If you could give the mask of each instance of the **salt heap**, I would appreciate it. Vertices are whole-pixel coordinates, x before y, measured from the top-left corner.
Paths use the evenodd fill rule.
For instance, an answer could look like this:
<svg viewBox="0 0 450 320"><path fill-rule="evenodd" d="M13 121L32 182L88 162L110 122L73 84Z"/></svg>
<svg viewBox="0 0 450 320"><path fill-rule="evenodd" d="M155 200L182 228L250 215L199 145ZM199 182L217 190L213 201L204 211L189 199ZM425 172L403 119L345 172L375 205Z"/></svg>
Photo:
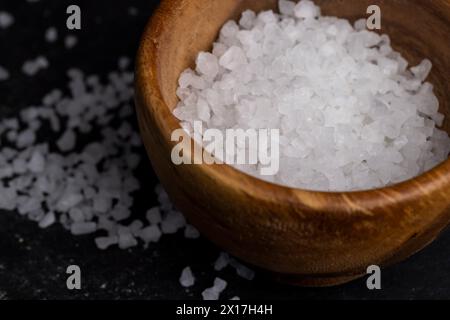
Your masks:
<svg viewBox="0 0 450 320"><path fill-rule="evenodd" d="M212 53L201 52L198 56L195 70L188 69L181 74L177 93L180 101L173 114L181 120L182 127L191 133L194 121L202 120L204 128L212 128L224 131L230 128L250 129L267 128L280 130L280 170L275 176L259 176L259 165L240 165L235 167L249 174L277 183L300 188L329 191L344 191L377 188L406 180L432 168L447 158L450 150L450 140L447 133L437 128L443 124L444 116L438 112L439 104L430 83L424 81L432 68L429 59L408 70L408 62L390 46L390 37L365 30L365 20L358 20L353 27L347 20L321 16L319 7L309 0L303 0L298 3L281 0L279 4L281 14L265 11L258 14L248 10L243 13L239 23L230 20L222 27L218 40L214 43Z"/></svg>
<svg viewBox="0 0 450 320"><path fill-rule="evenodd" d="M135 173L141 159L141 140L137 131L131 123L134 114L130 103L133 96L133 73L129 71L130 60L124 57L118 60L118 70L108 73L108 81L104 84L98 75L85 76L80 69L72 69L67 72L69 79L69 95L58 89L54 89L43 98L41 105L28 107L21 111L18 117L0 119L0 210L15 210L20 214L38 223L39 227L45 228L59 222L74 235L97 234L95 241L98 247L103 250L113 245L123 249L137 246L140 240L145 246L159 241L162 235L184 231L185 237L191 239L200 237L198 231L186 222L185 218L172 204L166 192L158 185L155 190L158 198L158 205L148 210L145 219L133 219L132 214L135 192L141 187Z"/></svg>

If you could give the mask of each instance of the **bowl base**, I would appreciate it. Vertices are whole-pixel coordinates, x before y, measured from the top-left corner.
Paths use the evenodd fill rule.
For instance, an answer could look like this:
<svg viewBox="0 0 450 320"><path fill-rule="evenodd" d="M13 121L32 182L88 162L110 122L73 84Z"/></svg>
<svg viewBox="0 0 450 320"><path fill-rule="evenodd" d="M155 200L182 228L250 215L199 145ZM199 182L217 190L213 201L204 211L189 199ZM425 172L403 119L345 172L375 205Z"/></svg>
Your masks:
<svg viewBox="0 0 450 320"><path fill-rule="evenodd" d="M276 274L274 273L269 276L276 281L285 284L297 286L302 287L329 287L336 286L350 282L362 277L366 274L362 274L343 276L316 276L296 275Z"/></svg>

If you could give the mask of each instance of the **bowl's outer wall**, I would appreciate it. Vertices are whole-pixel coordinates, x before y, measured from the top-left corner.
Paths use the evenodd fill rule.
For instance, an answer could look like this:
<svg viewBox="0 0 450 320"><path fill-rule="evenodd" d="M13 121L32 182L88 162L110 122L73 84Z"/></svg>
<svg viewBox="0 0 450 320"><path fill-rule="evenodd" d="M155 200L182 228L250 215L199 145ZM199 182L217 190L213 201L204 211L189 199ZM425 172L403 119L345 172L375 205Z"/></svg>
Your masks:
<svg viewBox="0 0 450 320"><path fill-rule="evenodd" d="M209 50L221 26L230 18L236 18L243 9L250 8L257 10L274 8L277 1L267 0L242 1L234 0L163 0L161 6L153 17L144 34L138 56L136 71L136 101L141 133L154 169L175 204L204 235L229 252L256 266L278 273L282 280L305 285L329 285L344 282L365 273L366 267L372 264L385 265L405 258L431 242L450 220L450 160L416 179L387 188L365 192L331 193L314 192L277 186L246 175L224 165L174 165L171 160L171 151L176 142L170 142L171 133L180 126L170 111L177 103L175 92L179 75L185 68L193 65L197 53L202 50ZM372 4L378 4L382 10L383 31L391 36L395 48L403 53L412 64L425 57L430 58L435 66L430 78L440 99L442 111L449 115L450 23L450 5L448 0L425 1L323 0L317 2L321 5L324 13L354 20L365 16L366 8ZM449 132L449 120L443 126Z"/></svg>

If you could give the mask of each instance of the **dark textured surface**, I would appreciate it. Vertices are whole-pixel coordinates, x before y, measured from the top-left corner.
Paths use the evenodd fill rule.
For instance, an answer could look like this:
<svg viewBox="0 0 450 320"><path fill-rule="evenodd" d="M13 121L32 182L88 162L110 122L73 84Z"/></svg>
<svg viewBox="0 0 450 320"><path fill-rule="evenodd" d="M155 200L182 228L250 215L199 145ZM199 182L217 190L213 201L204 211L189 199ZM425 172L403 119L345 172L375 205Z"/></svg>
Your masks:
<svg viewBox="0 0 450 320"><path fill-rule="evenodd" d="M59 225L55 225L44 231L31 222L12 212L0 212L0 298L15 299L199 299L203 289L211 285L216 275L230 282L222 298L228 298L237 295L244 299L258 298L275 299L433 299L450 298L450 231L445 233L425 250L401 264L382 270L382 290L374 292L366 289L365 278L339 287L316 289L290 287L273 283L266 275L258 273L256 279L250 282L237 277L231 268L219 273L213 271L212 265L220 251L204 239L196 240L185 240L182 235L164 236L158 244L126 251L113 248L103 252L96 248L92 236L73 237ZM105 74L116 65L117 58L123 55L134 57L141 32L157 1L146 0L122 1L115 0L77 1L43 0L30 4L23 0L8 1L1 0L0 9L13 13L16 21L10 29L0 30L0 64L10 70L11 78L8 82L0 82L0 118L16 114L22 107L38 104L42 96L55 87L64 88L66 80L65 72L68 67L79 67L87 73ZM143 214L148 207L156 203L152 190L157 180L147 160L139 168L139 177L143 186L137 197L135 215ZM82 9L82 30L73 32L79 39L78 45L68 52L63 46L63 35L68 34L65 24L67 4L79 4ZM30 78L22 74L20 69L24 61L40 54L46 55L50 62L50 68ZM80 265L82 272L82 290L70 291L66 289L66 267L72 264ZM197 279L196 285L188 292L180 286L178 280L181 271L187 264L191 266ZM44 31L51 26L57 27L60 36L56 44L45 43ZM134 16L128 13L128 7L138 8L138 15Z"/></svg>

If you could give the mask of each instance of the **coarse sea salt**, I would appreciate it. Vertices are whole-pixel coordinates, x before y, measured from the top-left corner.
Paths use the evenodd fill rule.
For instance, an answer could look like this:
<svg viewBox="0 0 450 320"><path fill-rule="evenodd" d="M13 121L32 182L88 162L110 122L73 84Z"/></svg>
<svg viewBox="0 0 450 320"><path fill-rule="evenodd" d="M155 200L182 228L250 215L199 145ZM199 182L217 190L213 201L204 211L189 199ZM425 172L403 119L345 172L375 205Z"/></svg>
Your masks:
<svg viewBox="0 0 450 320"><path fill-rule="evenodd" d="M181 275L179 280L181 285L186 288L193 286L195 282L195 278L190 267L185 267L182 271Z"/></svg>
<svg viewBox="0 0 450 320"><path fill-rule="evenodd" d="M45 40L50 43L51 43L55 42L58 38L58 32L56 28L54 27L50 27L46 30L45 35Z"/></svg>
<svg viewBox="0 0 450 320"><path fill-rule="evenodd" d="M220 278L216 277L214 281L214 283L212 287L206 289L202 292L202 296L204 300L218 300L220 296L220 294L224 291L227 286L227 282L224 280Z"/></svg>
<svg viewBox="0 0 450 320"><path fill-rule="evenodd" d="M9 13L5 11L0 11L0 29L5 29L10 27L14 22L14 17Z"/></svg>
<svg viewBox="0 0 450 320"><path fill-rule="evenodd" d="M10 75L9 71L5 68L1 66L0 67L0 81L4 81L9 79Z"/></svg>
<svg viewBox="0 0 450 320"><path fill-rule="evenodd" d="M138 132L129 122L134 113L129 103L133 96L133 74L127 70L130 66L130 59L124 56L118 60L119 70L111 72L108 77L109 81L104 85L97 75L85 76L80 69L68 69L69 85L69 95L64 95L61 90L54 89L42 99L42 105L22 109L18 118L0 119L0 209L15 210L32 220L37 221L41 228L46 228L58 221L75 235L99 233L95 241L98 247L103 250L115 244L124 249L135 247L140 240L145 246L159 241L163 233L170 234L183 230L187 239L197 238L199 234L195 228L187 224L182 214L174 208L168 196L159 185L155 190L159 203L147 212L146 219L129 221L133 204L133 193L140 188L140 183L133 175L141 160L140 152L141 142ZM39 131L47 125L56 139L39 140ZM113 122L120 122L119 127L114 127ZM95 128L99 135L90 134ZM109 115L116 114L116 118Z"/></svg>
<svg viewBox="0 0 450 320"><path fill-rule="evenodd" d="M37 73L42 69L44 69L48 68L49 64L49 63L46 57L42 56L39 56L35 59L26 61L23 65L22 68L23 73L29 76L33 76Z"/></svg>
<svg viewBox="0 0 450 320"><path fill-rule="evenodd" d="M348 20L322 16L320 8L308 0L297 2L281 0L279 4L280 14L268 10L258 14L248 10L243 13L238 23L230 21L223 26L211 53L201 52L197 57L195 70L188 69L180 75L177 93L180 100L173 113L181 122L181 126L191 134L195 121L202 121L205 129L211 128L222 130L239 128L244 130L266 128L280 130L280 170L273 176L260 176L261 163L254 165L236 165L237 169L275 183L311 190L336 191L348 191L378 188L407 180L432 168L447 158L450 151L450 139L447 133L439 129L445 117L439 112L439 102L433 91L433 85L426 81L433 65L427 58L418 65L408 69L408 62L397 52L392 49L389 37L366 30L366 19L360 19L352 26Z"/></svg>

